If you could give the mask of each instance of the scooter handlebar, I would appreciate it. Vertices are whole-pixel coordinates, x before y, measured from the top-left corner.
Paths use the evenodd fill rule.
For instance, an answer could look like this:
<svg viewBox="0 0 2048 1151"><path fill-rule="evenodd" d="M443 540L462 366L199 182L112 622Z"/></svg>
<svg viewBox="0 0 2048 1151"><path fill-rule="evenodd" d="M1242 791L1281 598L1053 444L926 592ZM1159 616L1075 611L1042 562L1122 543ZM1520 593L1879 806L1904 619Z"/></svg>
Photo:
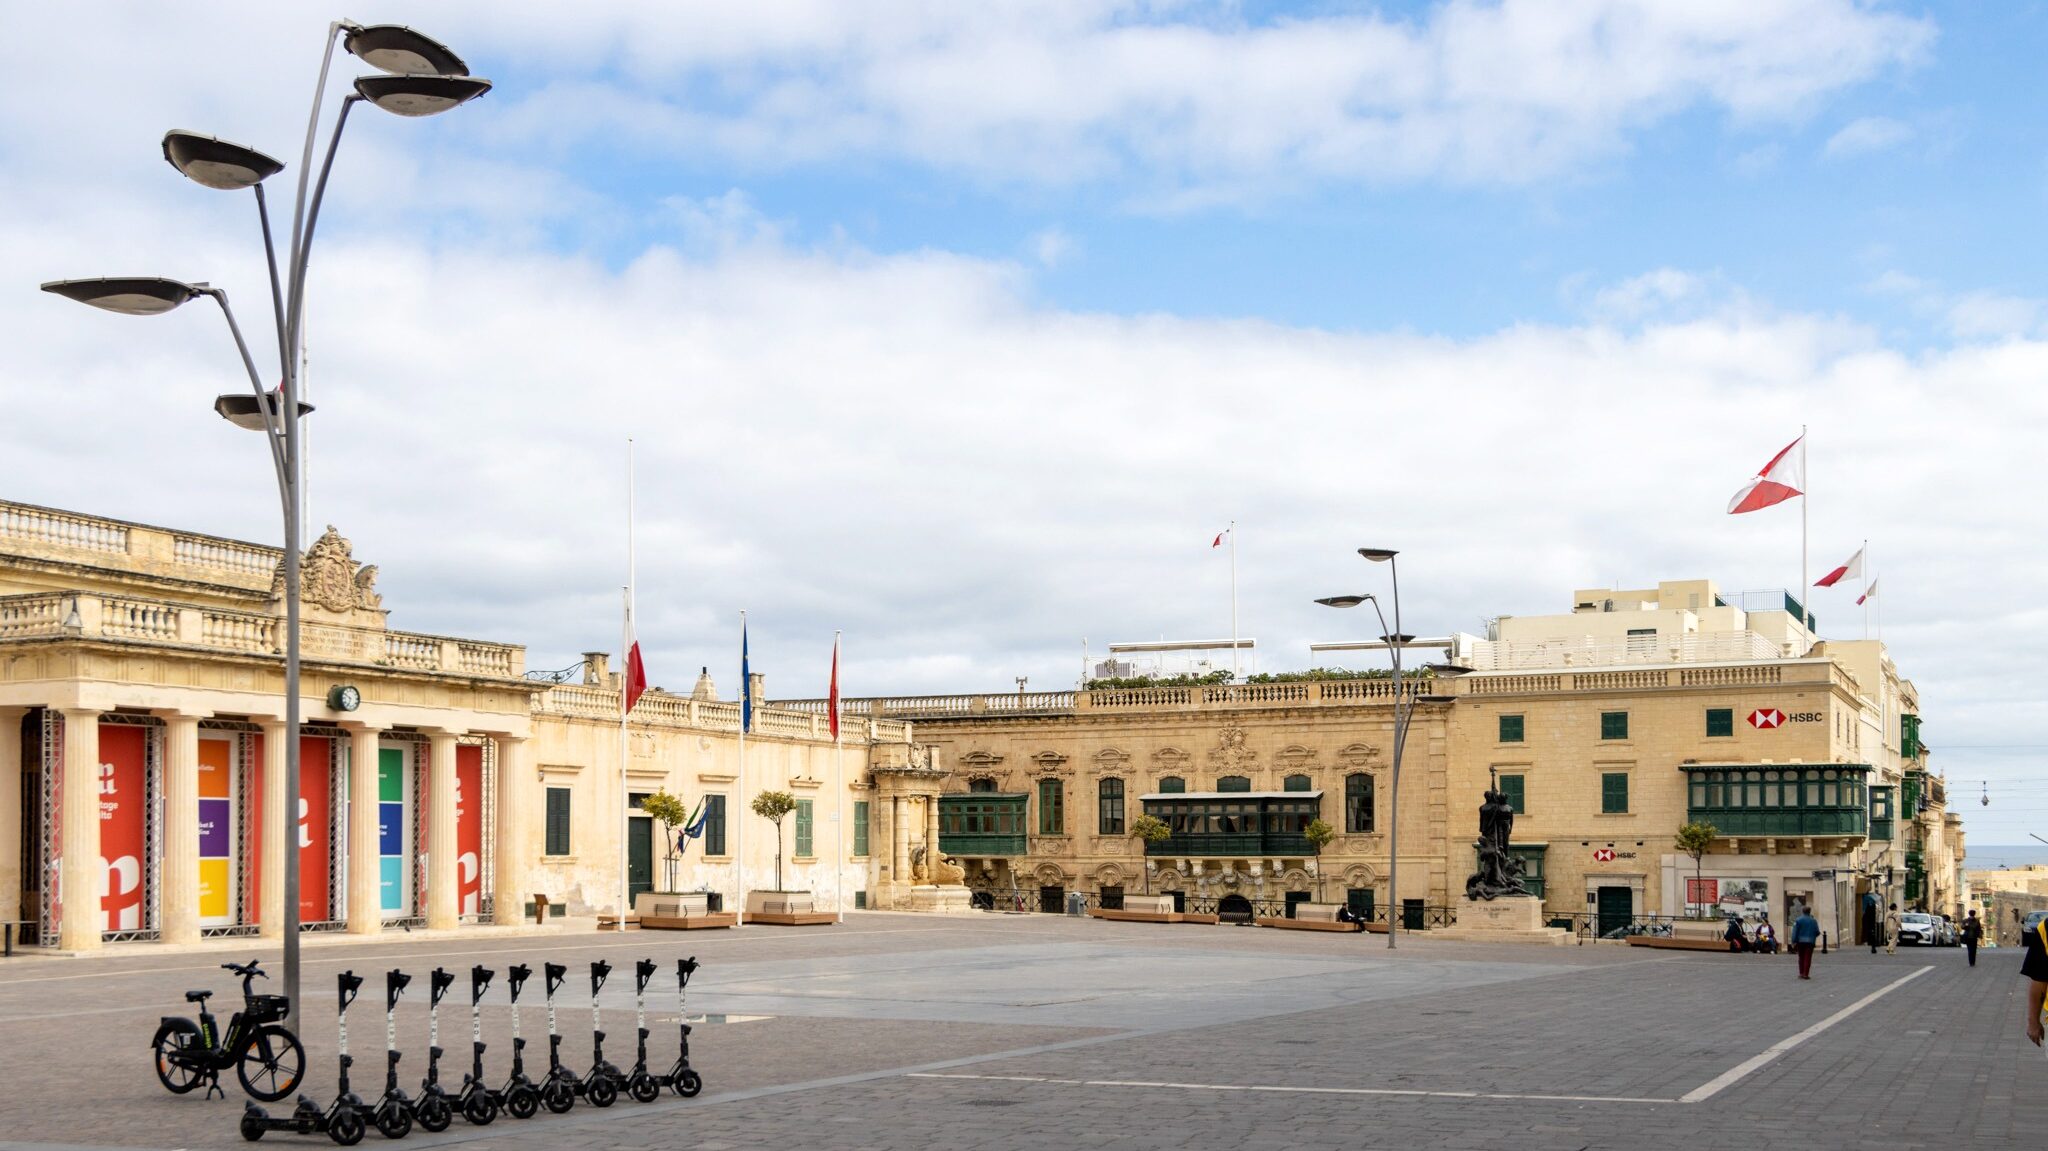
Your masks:
<svg viewBox="0 0 2048 1151"><path fill-rule="evenodd" d="M600 960L590 963L591 988L593 996L597 995L612 969L607 961Z"/></svg>
<svg viewBox="0 0 2048 1151"><path fill-rule="evenodd" d="M508 983L508 991L512 1002L516 1004L519 995L524 983L530 978L531 969L524 964L509 967L507 971Z"/></svg>
<svg viewBox="0 0 2048 1151"><path fill-rule="evenodd" d="M551 998L565 980L567 969L566 965L553 963L545 963L543 969L547 995Z"/></svg>
<svg viewBox="0 0 2048 1151"><path fill-rule="evenodd" d="M356 997L364 981L362 977L355 975L352 970L341 972L337 977L339 1008L344 1013Z"/></svg>
<svg viewBox="0 0 2048 1151"><path fill-rule="evenodd" d="M692 976L698 969L700 965L695 956L678 961L678 969L679 987L686 986Z"/></svg>
<svg viewBox="0 0 2048 1151"><path fill-rule="evenodd" d="M387 973L387 1011L395 1009L395 1005L410 982L411 977L398 969L393 969Z"/></svg>
<svg viewBox="0 0 2048 1151"><path fill-rule="evenodd" d="M636 992L643 992L654 974L658 970L658 965L650 959L637 960L635 971L636 977Z"/></svg>
<svg viewBox="0 0 2048 1151"><path fill-rule="evenodd" d="M476 964L472 969L471 973L472 985L472 1001L473 1005L480 1002L495 974L493 970Z"/></svg>
<svg viewBox="0 0 2048 1151"><path fill-rule="evenodd" d="M430 1006L437 1006L455 981L455 974L438 967L430 973Z"/></svg>

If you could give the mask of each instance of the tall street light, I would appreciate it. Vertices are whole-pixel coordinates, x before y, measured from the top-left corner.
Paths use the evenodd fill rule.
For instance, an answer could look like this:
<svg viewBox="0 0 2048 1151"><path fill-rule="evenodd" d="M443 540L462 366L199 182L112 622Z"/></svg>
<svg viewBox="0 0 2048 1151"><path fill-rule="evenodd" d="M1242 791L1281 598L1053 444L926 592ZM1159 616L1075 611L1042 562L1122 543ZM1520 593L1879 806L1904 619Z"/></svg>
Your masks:
<svg viewBox="0 0 2048 1151"><path fill-rule="evenodd" d="M215 411L236 426L265 433L278 486L284 531L286 765L282 800L288 827L296 825L300 788L300 737L302 466L300 421L313 407L300 401L304 291L312 238L339 140L353 104L364 101L400 116L419 118L452 109L487 92L491 82L469 76L466 64L444 44L398 24L366 26L343 20L330 24L309 118L282 280L263 184L285 166L262 152L185 129L168 131L161 142L165 160L193 182L222 191L254 190L268 268L280 374L278 387L267 390L222 289L155 277L51 281L42 285L46 291L124 315L160 315L202 295L213 298L224 314L249 378L252 395L227 394L216 399ZM300 1004L300 861L295 834L285 841L283 883L283 992L294 1009ZM308 190L323 101L337 40L350 53L385 74L358 77L335 118L309 204Z"/></svg>
<svg viewBox="0 0 2048 1151"><path fill-rule="evenodd" d="M1401 911L1398 883L1398 800L1402 757L1413 701L1402 680L1402 655L1404 647L1415 638L1400 632L1400 607L1396 550L1359 548L1358 553L1368 561L1389 563L1392 577L1394 621L1390 629L1376 596L1371 594L1335 596L1318 599L1316 603L1335 608L1350 608L1369 602L1380 620L1382 638L1388 645L1391 656L1394 688L1394 736L1389 803L1389 896L1387 944L1390 949L1395 948L1399 915Z"/></svg>

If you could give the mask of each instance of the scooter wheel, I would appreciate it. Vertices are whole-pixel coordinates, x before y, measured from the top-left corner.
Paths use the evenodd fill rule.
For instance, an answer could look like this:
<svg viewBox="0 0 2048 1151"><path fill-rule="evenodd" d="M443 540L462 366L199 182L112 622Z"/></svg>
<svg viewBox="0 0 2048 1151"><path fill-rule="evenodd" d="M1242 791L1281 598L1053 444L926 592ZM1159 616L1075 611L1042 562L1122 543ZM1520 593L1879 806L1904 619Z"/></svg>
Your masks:
<svg viewBox="0 0 2048 1151"><path fill-rule="evenodd" d="M587 1089L587 1097L593 1106L604 1108L611 1106L616 1100L618 1092L616 1084L608 1077L600 1076L592 1080Z"/></svg>
<svg viewBox="0 0 2048 1151"><path fill-rule="evenodd" d="M552 1081L544 1086L541 1091L541 1102L551 1113L560 1114L568 1112L574 1105L575 1096L573 1090L566 1082Z"/></svg>
<svg viewBox="0 0 2048 1151"><path fill-rule="evenodd" d="M400 1139L409 1134L413 1123L412 1115L409 1109L395 1104L386 1104L378 1109L375 1115L375 1124L380 1133L389 1139Z"/></svg>
<svg viewBox="0 0 2048 1151"><path fill-rule="evenodd" d="M479 1092L471 1095L464 1103L463 1112L465 1119L473 1125L481 1126L490 1124L496 1117L498 1108L496 1103L490 1095Z"/></svg>
<svg viewBox="0 0 2048 1151"><path fill-rule="evenodd" d="M416 1106L416 1121L421 1128L430 1133L437 1133L445 1130L452 1124L453 1110L445 1097L437 1094L429 1094L419 1100Z"/></svg>
<svg viewBox="0 0 2048 1151"><path fill-rule="evenodd" d="M703 1085L701 1077L694 1070L685 1070L674 1081L673 1088L678 1095L687 1098L694 1097L700 1092Z"/></svg>
<svg viewBox="0 0 2048 1151"><path fill-rule="evenodd" d="M343 1108L334 1117L328 1127L328 1133L333 1142L342 1146L352 1146L361 1141L365 1133L365 1125L361 1115L351 1108Z"/></svg>
<svg viewBox="0 0 2048 1151"><path fill-rule="evenodd" d="M261 1139L267 1130L267 1117L259 1110L249 1112L245 1112L239 1123L240 1134L245 1140L253 1142Z"/></svg>
<svg viewBox="0 0 2048 1151"><path fill-rule="evenodd" d="M506 1110L515 1118L523 1120L532 1118L537 1111L540 1101L538 1092L530 1086L520 1086L512 1090L507 1097Z"/></svg>
<svg viewBox="0 0 2048 1151"><path fill-rule="evenodd" d="M644 1103L652 1102L659 1097L660 1083L651 1076L644 1074L638 1074L628 1081L627 1091L636 1101Z"/></svg>

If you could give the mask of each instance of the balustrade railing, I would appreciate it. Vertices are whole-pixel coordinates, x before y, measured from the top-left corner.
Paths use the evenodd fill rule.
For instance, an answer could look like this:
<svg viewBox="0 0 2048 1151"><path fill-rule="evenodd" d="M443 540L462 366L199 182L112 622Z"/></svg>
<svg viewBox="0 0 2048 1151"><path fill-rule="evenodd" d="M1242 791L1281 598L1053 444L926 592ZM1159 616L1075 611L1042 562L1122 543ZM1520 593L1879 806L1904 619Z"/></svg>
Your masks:
<svg viewBox="0 0 2048 1151"><path fill-rule="evenodd" d="M32 637L61 634L70 598L60 594L31 594L0 597L0 638Z"/></svg>
<svg viewBox="0 0 2048 1151"><path fill-rule="evenodd" d="M734 733L741 728L741 708L737 702L704 701L650 692L641 696L632 711L632 722L651 726ZM582 684L564 684L553 687L535 701L535 712L617 721L621 701L616 688ZM779 704L754 708L754 735L830 740L830 729L814 710L786 708ZM842 713L842 738L852 741L909 742L912 725L899 720L861 718Z"/></svg>
<svg viewBox="0 0 2048 1151"><path fill-rule="evenodd" d="M178 534L173 538L173 557L179 564L228 571L246 575L270 576L274 573L282 556L282 550L215 538Z"/></svg>
<svg viewBox="0 0 2048 1151"><path fill-rule="evenodd" d="M0 538L9 538L106 553L126 553L129 548L129 527L122 523L19 504L0 503Z"/></svg>

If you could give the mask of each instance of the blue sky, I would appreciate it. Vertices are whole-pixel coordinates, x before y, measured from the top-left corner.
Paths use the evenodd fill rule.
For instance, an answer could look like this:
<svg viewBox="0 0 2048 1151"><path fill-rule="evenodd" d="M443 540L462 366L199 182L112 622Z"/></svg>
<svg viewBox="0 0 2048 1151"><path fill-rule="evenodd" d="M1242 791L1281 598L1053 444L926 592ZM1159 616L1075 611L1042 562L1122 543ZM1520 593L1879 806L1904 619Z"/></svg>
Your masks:
<svg viewBox="0 0 2048 1151"><path fill-rule="evenodd" d="M418 122L359 112L343 142L311 277L312 511L377 565L395 627L523 642L537 668L617 645L625 437L639 444L639 621L654 681L684 687L704 665L731 691L741 607L773 695L821 693L833 630L846 630L850 693L968 691L1071 681L1082 644L1227 631L1228 573L1207 541L1237 520L1242 616L1266 669L1303 665L1309 643L1350 637L1310 601L1360 583L1357 544L1400 546L1412 631L1480 630L1485 616L1561 611L1573 587L1710 576L1732 591L1796 584L1797 519L1788 511L1726 517L1726 498L1803 424L1812 425L1814 574L1869 540L1885 589L1884 637L1926 701L1927 734L1955 781L1994 780L1979 842L2019 842L2048 811L2025 800L2048 715L2048 619L2031 598L2048 580L2048 536L2031 490L2048 419L2047 136L2039 112L2048 7L1805 0L1727 6L1628 0L1482 0L1408 5L773 0L744 5L459 1L358 11L443 37L498 87L460 113ZM214 132L295 162L326 11L250 0L179 10L138 2L17 11L0 59L21 99L0 102L0 240L19 281L0 309L0 440L11 498L266 541L278 534L261 455L204 411L228 364L217 322L192 310L127 326L33 291L44 278L150 271L227 284L260 329L262 266L247 201L181 182L156 151L166 127ZM1861 633L1852 595L1816 593L1824 630Z"/></svg>

